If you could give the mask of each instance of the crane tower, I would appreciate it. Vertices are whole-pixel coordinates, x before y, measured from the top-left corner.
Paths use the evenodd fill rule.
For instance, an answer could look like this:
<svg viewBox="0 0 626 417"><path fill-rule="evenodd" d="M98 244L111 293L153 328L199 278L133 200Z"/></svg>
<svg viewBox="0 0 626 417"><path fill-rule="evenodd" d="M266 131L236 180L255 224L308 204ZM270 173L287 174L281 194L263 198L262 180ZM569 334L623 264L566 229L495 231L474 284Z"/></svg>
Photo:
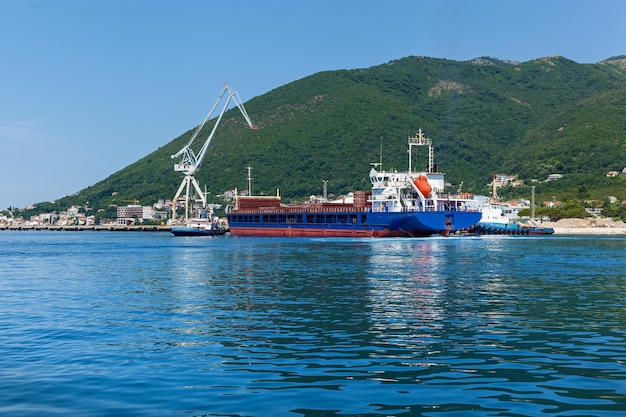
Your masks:
<svg viewBox="0 0 626 417"><path fill-rule="evenodd" d="M200 199L202 203L202 207L206 209L207 203L205 193L203 193L194 175L198 170L203 160L209 145L223 116L232 100L234 101L251 129L257 130L259 128L253 125L237 92L230 89L225 83L224 87L219 95L217 100L204 120L197 128L188 143L177 153L170 157L173 159L183 156L179 163L174 164L174 171L180 172L184 172L184 177L173 200L172 215L172 220L176 219L176 214L177 202L182 193L185 189L184 200L185 210L184 221L187 222L189 218L189 214L192 209L190 206L190 201ZM196 155L191 146L225 96L226 100L216 121L209 135Z"/></svg>

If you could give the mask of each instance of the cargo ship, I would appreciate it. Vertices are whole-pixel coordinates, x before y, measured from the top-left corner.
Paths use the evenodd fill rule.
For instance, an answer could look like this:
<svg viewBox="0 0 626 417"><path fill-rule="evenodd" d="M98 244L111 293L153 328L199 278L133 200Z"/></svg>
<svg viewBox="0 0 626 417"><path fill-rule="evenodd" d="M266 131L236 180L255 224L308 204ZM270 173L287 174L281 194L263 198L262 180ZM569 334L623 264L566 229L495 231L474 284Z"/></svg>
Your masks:
<svg viewBox="0 0 626 417"><path fill-rule="evenodd" d="M234 206L228 209L226 215L231 235L307 237L422 237L436 235L446 235L473 227L480 221L481 215L480 211L468 204L469 198L456 194L444 194L444 173L435 172L432 142L420 129L416 136L408 138L408 172L379 171L380 163L373 164L370 171L371 191L356 191L352 195L337 201L296 204L282 204L279 193L275 196L235 196ZM426 172L412 172L412 153L415 146L428 147L428 163Z"/></svg>

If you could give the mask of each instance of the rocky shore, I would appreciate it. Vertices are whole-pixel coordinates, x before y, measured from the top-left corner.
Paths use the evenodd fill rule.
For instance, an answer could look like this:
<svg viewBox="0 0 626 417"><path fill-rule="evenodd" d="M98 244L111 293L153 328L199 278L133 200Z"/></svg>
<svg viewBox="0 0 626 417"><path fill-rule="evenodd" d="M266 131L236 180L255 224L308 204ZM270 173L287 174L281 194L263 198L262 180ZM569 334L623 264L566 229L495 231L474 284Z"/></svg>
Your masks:
<svg viewBox="0 0 626 417"><path fill-rule="evenodd" d="M613 235L626 234L626 224L621 221L613 221L609 219L562 219L556 222L543 222L541 226L548 227L552 227L555 231L555 235L567 234L604 235Z"/></svg>

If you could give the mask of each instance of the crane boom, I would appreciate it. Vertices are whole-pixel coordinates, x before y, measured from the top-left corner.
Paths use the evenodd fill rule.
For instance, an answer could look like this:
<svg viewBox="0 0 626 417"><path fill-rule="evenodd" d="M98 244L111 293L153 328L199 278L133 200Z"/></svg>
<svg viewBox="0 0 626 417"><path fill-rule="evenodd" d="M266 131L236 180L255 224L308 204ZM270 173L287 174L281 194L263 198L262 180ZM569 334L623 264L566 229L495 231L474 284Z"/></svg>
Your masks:
<svg viewBox="0 0 626 417"><path fill-rule="evenodd" d="M170 157L173 159L183 155L181 162L174 165L174 170L192 174L199 169L209 145L231 100L233 99L251 129L259 129L251 121L237 92L230 89L228 85L224 84L224 87L210 111L202 123L196 129L188 143L178 152ZM228 96L216 121L208 137L196 156L191 146L224 97L228 91Z"/></svg>
<svg viewBox="0 0 626 417"><path fill-rule="evenodd" d="M237 92L230 89L228 85L224 83L224 87L210 111L202 123L197 127L188 143L179 151L170 157L174 159L182 156L180 163L174 164L174 171L183 172L185 176L174 198L173 205L173 214L172 219L175 219L177 201L184 188L186 189L185 198L185 220L188 220L190 192L195 189L203 204L206 208L206 197L201 191L199 185L194 176L195 172L199 169L211 141L232 99L244 117L250 128L255 130L259 128L253 125ZM228 93L226 100L217 119L209 135L200 149L197 154L192 150L192 145L205 125L209 120L220 103L226 95Z"/></svg>
<svg viewBox="0 0 626 417"><path fill-rule="evenodd" d="M211 116L222 99L227 90L226 84L215 103L209 112L204 120L196 129L194 133L188 143L178 152L170 157L173 159L178 157L185 152L185 156L189 156L188 154L190 151L194 158L195 161L195 155L192 150L191 146L197 137L199 133L210 118Z"/></svg>

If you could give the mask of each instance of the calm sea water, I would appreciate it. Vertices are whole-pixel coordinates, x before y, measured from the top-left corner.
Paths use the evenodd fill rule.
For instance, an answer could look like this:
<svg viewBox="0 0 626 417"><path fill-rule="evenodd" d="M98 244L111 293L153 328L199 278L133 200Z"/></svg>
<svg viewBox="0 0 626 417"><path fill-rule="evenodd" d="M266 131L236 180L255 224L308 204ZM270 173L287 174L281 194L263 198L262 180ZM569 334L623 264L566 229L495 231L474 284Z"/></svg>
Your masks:
<svg viewBox="0 0 626 417"><path fill-rule="evenodd" d="M166 233L100 232L0 232L0 416L516 416L539 415L578 416L625 416L626 405L626 237L553 236L549 237L461 237L414 239L336 239L211 237L207 238L175 238Z"/></svg>

